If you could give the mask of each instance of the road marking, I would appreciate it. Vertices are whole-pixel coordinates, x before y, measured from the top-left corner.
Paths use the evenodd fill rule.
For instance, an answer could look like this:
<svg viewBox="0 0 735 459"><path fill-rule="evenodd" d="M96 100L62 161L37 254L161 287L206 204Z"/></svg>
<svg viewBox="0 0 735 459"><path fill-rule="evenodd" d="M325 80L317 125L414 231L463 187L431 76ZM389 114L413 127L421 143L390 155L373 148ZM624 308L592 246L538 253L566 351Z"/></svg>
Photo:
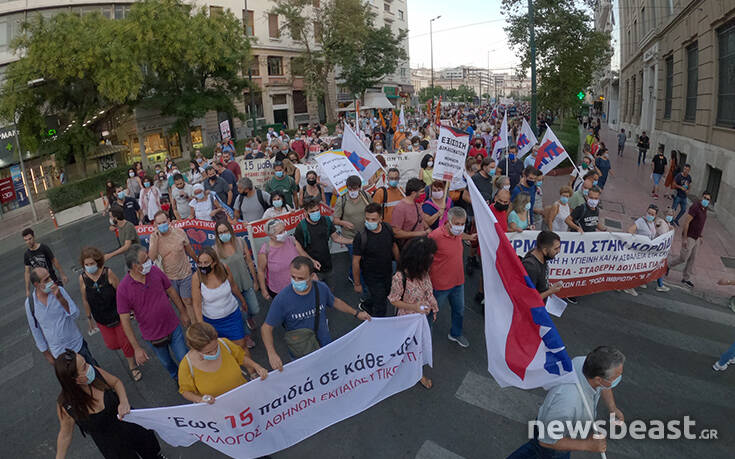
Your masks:
<svg viewBox="0 0 735 459"><path fill-rule="evenodd" d="M665 295L644 294L637 297L626 297L628 301L646 306L662 309L702 320L708 321L720 325L727 325L735 328L735 315L730 312L725 312L725 309L716 310L705 307L679 301L669 298Z"/></svg>
<svg viewBox="0 0 735 459"><path fill-rule="evenodd" d="M4 385L5 383L31 369L34 365L32 353L26 353L19 358L1 368L0 369L0 386Z"/></svg>
<svg viewBox="0 0 735 459"><path fill-rule="evenodd" d="M433 441L428 440L423 443L416 456L416 459L464 459L464 457L456 454L442 447Z"/></svg>
<svg viewBox="0 0 735 459"><path fill-rule="evenodd" d="M0 340L0 350L6 351L12 346L16 344L24 339L30 335L30 330L27 328L15 328L14 331L16 332L4 337Z"/></svg>
<svg viewBox="0 0 735 459"><path fill-rule="evenodd" d="M0 317L0 327L3 327L20 318L21 317L25 317L25 310L24 297L17 298L17 303L15 297L18 295L14 295L13 297L3 299L8 302L4 304L17 304L18 307L6 308L11 310L4 312Z"/></svg>
<svg viewBox="0 0 735 459"><path fill-rule="evenodd" d="M539 408L543 401L543 397L532 392L512 387L502 388L491 378L469 371L455 394L457 398L468 403L499 415L511 420L524 424L536 418Z"/></svg>

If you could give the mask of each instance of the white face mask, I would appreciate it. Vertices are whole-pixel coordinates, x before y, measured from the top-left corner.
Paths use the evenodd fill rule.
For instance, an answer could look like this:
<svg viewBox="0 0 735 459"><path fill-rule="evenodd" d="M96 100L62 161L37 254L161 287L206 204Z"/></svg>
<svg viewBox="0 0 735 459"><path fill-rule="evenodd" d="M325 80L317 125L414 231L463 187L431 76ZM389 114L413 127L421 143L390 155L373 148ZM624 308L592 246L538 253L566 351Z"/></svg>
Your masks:
<svg viewBox="0 0 735 459"><path fill-rule="evenodd" d="M450 231L453 235L458 236L464 232L465 226L466 225L451 225Z"/></svg>
<svg viewBox="0 0 735 459"><path fill-rule="evenodd" d="M142 264L141 274L146 275L151 271L153 264L151 260L149 258L147 261Z"/></svg>
<svg viewBox="0 0 735 459"><path fill-rule="evenodd" d="M279 242L284 242L288 236L289 235L285 232L276 235L276 240Z"/></svg>
<svg viewBox="0 0 735 459"><path fill-rule="evenodd" d="M357 199L359 195L359 191L357 190L350 190L349 189L348 194L351 199Z"/></svg>
<svg viewBox="0 0 735 459"><path fill-rule="evenodd" d="M588 201L587 202L590 208L596 208L599 203L599 199L588 199Z"/></svg>
<svg viewBox="0 0 735 459"><path fill-rule="evenodd" d="M503 189L508 190L510 189L510 185L505 185L504 184Z"/></svg>
<svg viewBox="0 0 735 459"><path fill-rule="evenodd" d="M435 199L440 199L443 197L444 193L443 191L432 191L432 198Z"/></svg>
<svg viewBox="0 0 735 459"><path fill-rule="evenodd" d="M432 161L428 161L427 163L427 167L433 167L434 162Z"/></svg>

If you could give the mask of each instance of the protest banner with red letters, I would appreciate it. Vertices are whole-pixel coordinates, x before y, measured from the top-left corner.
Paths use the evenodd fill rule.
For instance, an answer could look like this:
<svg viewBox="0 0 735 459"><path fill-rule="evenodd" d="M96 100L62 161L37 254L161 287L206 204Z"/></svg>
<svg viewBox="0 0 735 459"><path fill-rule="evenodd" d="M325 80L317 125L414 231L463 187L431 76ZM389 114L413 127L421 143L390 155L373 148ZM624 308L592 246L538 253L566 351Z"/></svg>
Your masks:
<svg viewBox="0 0 735 459"><path fill-rule="evenodd" d="M192 219L170 221L170 226L184 230L194 251L200 253L203 247L208 246L213 246L215 243L216 234L214 221L209 221ZM138 225L136 229L137 234L143 246L148 248L151 235L157 231L155 225ZM237 223L232 226L236 237L241 237L248 241L248 227L242 223Z"/></svg>
<svg viewBox="0 0 735 459"><path fill-rule="evenodd" d="M274 175L271 159L265 158L246 160L242 157L237 160L240 166L241 172L241 176L250 178L256 188L262 189L264 186Z"/></svg>
<svg viewBox="0 0 735 459"><path fill-rule="evenodd" d="M286 364L282 372L272 371L265 380L256 379L217 397L212 406L204 403L134 410L123 419L154 430L165 441L174 446L189 446L199 441L231 457L250 458L265 456L289 447L332 425L357 414L385 399L414 385L421 378L424 364L432 365L431 335L426 318L418 313L388 318L376 318L359 326L330 344L306 356Z"/></svg>
<svg viewBox="0 0 735 459"><path fill-rule="evenodd" d="M548 280L551 284L562 280L564 288L556 295L560 297L585 295L612 290L634 288L662 277L666 270L666 260L669 254L674 236L673 230L652 240L646 237L627 233L595 232L581 234L574 232L558 232L561 239L561 251L553 260L548 261ZM519 256L523 257L529 251L534 248L538 231L525 231L521 233L508 233L508 238Z"/></svg>

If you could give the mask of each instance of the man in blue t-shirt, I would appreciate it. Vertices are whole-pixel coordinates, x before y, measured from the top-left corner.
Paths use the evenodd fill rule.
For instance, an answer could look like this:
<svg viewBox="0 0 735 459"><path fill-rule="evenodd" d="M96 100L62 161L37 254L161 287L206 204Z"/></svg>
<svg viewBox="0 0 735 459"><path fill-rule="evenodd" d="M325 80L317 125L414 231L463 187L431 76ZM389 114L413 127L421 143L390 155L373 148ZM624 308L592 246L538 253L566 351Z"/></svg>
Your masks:
<svg viewBox="0 0 735 459"><path fill-rule="evenodd" d="M685 164L680 173L675 176L672 186L676 191L676 193L672 205L672 210L676 211L679 206L680 210L673 222L677 227L679 224L679 220L686 211L688 202L687 199L687 192L689 191L692 181L690 174L691 164Z"/></svg>
<svg viewBox="0 0 735 459"><path fill-rule="evenodd" d="M274 348L273 331L274 327L283 325L286 332L299 329L307 329L314 330L315 326L316 304L316 294L314 290L318 288L319 304L319 324L317 332L317 338L320 347L329 344L331 341L326 314L326 308L333 308L352 315L361 320L371 320L371 316L366 312L358 309L354 309L342 300L334 296L325 283L314 279L315 268L312 260L307 257L297 256L290 264L291 285L285 288L273 299L265 321L261 328L262 337L272 369L283 370L282 360Z"/></svg>

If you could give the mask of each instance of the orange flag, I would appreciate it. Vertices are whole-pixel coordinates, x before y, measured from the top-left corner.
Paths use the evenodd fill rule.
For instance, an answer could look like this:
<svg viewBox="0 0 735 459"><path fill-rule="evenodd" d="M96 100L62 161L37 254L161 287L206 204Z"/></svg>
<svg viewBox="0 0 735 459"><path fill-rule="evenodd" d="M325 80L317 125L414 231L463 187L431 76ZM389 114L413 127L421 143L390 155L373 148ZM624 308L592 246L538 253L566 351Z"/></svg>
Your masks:
<svg viewBox="0 0 735 459"><path fill-rule="evenodd" d="M383 110L380 110L378 111L381 124L382 128L385 129L386 129L386 123L383 116L382 111Z"/></svg>
<svg viewBox="0 0 735 459"><path fill-rule="evenodd" d="M392 109L391 129L396 130L399 120L397 115L396 114L394 109Z"/></svg>
<svg viewBox="0 0 735 459"><path fill-rule="evenodd" d="M441 106L441 96L440 94L436 108L435 117L435 121L438 126L440 124Z"/></svg>

